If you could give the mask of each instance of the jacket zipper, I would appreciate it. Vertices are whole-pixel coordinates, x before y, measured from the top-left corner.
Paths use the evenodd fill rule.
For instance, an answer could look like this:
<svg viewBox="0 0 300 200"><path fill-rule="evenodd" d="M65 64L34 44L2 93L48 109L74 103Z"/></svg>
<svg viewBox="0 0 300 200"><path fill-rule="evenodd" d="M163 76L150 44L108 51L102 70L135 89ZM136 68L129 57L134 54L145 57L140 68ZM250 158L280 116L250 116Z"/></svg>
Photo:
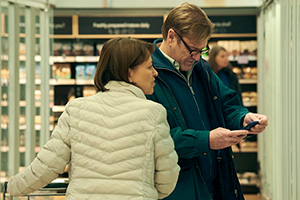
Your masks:
<svg viewBox="0 0 300 200"><path fill-rule="evenodd" d="M197 171L198 171L201 178L204 183L206 184L206 183L201 174L200 168L196 159L195 157L194 161ZM207 194L210 198L212 200L212 198L206 186L205 190Z"/></svg>
<svg viewBox="0 0 300 200"><path fill-rule="evenodd" d="M199 115L201 119L202 124L205 130L209 130L206 127L204 122L201 116L200 108L196 100L194 91L193 90L193 89L190 84L188 80L182 75L181 74L169 69L156 67L157 69L166 70L174 73L184 80L187 84L193 96L194 101L196 105ZM164 83L168 86L165 82ZM169 86L168 88L170 89ZM175 97L174 98L176 101ZM162 80L161 78L160 80Z"/></svg>
<svg viewBox="0 0 300 200"><path fill-rule="evenodd" d="M172 91L168 85L159 77L156 77L161 80L159 81L161 81L166 85L170 92L174 100L181 115L182 119L185 124L185 125L187 129L187 124L184 118L181 110L179 106L177 105L179 105L173 93L172 92Z"/></svg>

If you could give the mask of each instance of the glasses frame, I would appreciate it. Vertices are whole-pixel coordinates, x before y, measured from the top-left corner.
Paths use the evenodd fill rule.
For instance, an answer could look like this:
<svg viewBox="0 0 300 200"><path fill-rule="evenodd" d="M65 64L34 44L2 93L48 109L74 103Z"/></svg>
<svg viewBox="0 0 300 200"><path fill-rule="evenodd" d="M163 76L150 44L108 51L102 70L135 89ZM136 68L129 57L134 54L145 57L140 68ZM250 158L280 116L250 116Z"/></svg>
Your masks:
<svg viewBox="0 0 300 200"><path fill-rule="evenodd" d="M208 44L208 42L206 46L206 47L199 51L200 50L192 50L188 45L183 39L180 34L178 34L176 30L173 29L175 33L176 33L187 49L192 57L197 55L200 54L200 55L205 54L208 52L209 52L210 48Z"/></svg>

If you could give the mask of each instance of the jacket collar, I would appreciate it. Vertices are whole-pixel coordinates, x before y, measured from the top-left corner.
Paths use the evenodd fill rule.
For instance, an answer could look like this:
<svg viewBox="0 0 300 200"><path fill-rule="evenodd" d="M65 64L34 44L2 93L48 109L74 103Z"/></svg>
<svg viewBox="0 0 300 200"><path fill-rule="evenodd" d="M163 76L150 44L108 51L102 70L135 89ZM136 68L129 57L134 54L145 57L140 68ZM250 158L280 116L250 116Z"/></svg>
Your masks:
<svg viewBox="0 0 300 200"><path fill-rule="evenodd" d="M109 81L105 86L105 88L109 89L109 91L114 91L123 92L129 94L131 94L137 97L142 99L146 99L146 98L142 90L138 87L132 84L127 83L123 81Z"/></svg>
<svg viewBox="0 0 300 200"><path fill-rule="evenodd" d="M165 68L170 70L177 71L174 67L172 63L164 56L158 47L157 44L162 42L164 40L160 39L158 39L154 41L155 49L154 53L152 54L152 58L154 58L153 61L153 65L154 67Z"/></svg>

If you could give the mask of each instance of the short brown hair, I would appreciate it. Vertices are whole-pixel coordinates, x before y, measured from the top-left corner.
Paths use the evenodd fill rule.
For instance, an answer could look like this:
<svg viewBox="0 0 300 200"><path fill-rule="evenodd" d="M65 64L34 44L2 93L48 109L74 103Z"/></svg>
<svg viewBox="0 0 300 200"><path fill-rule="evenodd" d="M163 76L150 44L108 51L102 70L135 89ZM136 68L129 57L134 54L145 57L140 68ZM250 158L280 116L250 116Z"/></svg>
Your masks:
<svg viewBox="0 0 300 200"><path fill-rule="evenodd" d="M168 30L172 28L176 30L181 36L185 36L192 40L196 41L201 42L209 38L212 34L214 30L214 25L203 10L196 5L187 3L183 3L177 7L172 10L167 17L162 27L162 35L164 40L167 40Z"/></svg>
<svg viewBox="0 0 300 200"><path fill-rule="evenodd" d="M104 87L110 80L123 81L129 83L128 76L128 71L130 67L132 69L136 66L141 64L146 61L153 52L154 52L155 48L153 44L141 40L130 38L115 38L106 42L103 46L97 66L94 78L94 84L97 91L104 91L108 90Z"/></svg>

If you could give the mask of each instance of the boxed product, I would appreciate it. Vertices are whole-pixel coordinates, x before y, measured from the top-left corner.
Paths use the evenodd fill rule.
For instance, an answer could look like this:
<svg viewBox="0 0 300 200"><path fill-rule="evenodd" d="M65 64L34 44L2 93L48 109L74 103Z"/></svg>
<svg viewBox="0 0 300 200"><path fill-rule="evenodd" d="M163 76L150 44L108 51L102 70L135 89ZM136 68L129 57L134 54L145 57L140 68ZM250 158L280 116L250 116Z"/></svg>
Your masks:
<svg viewBox="0 0 300 200"><path fill-rule="evenodd" d="M85 65L77 65L75 68L76 79L86 79L85 76L86 78L85 73Z"/></svg>
<svg viewBox="0 0 300 200"><path fill-rule="evenodd" d="M84 44L83 47L83 55L88 56L93 56L94 54L94 49L93 45L89 44Z"/></svg>
<svg viewBox="0 0 300 200"><path fill-rule="evenodd" d="M56 79L70 79L71 77L71 68L70 64L54 64L52 70L53 68L53 77Z"/></svg>
<svg viewBox="0 0 300 200"><path fill-rule="evenodd" d="M62 44L62 56L73 56L74 55L72 51L72 47L71 43L64 43L66 44Z"/></svg>
<svg viewBox="0 0 300 200"><path fill-rule="evenodd" d="M54 42L53 47L53 52L54 56L61 56L62 52L62 48L63 44L62 43Z"/></svg>
<svg viewBox="0 0 300 200"><path fill-rule="evenodd" d="M83 43L81 42L75 42L77 43L73 43L73 52L75 56L80 56L84 55L83 47Z"/></svg>
<svg viewBox="0 0 300 200"><path fill-rule="evenodd" d="M89 65L89 64L85 66L85 73L86 79L93 79L94 77L94 76L96 69L96 65Z"/></svg>
<svg viewBox="0 0 300 200"><path fill-rule="evenodd" d="M83 96L85 97L90 96L96 94L96 91L94 87L92 86L84 86L83 91Z"/></svg>

